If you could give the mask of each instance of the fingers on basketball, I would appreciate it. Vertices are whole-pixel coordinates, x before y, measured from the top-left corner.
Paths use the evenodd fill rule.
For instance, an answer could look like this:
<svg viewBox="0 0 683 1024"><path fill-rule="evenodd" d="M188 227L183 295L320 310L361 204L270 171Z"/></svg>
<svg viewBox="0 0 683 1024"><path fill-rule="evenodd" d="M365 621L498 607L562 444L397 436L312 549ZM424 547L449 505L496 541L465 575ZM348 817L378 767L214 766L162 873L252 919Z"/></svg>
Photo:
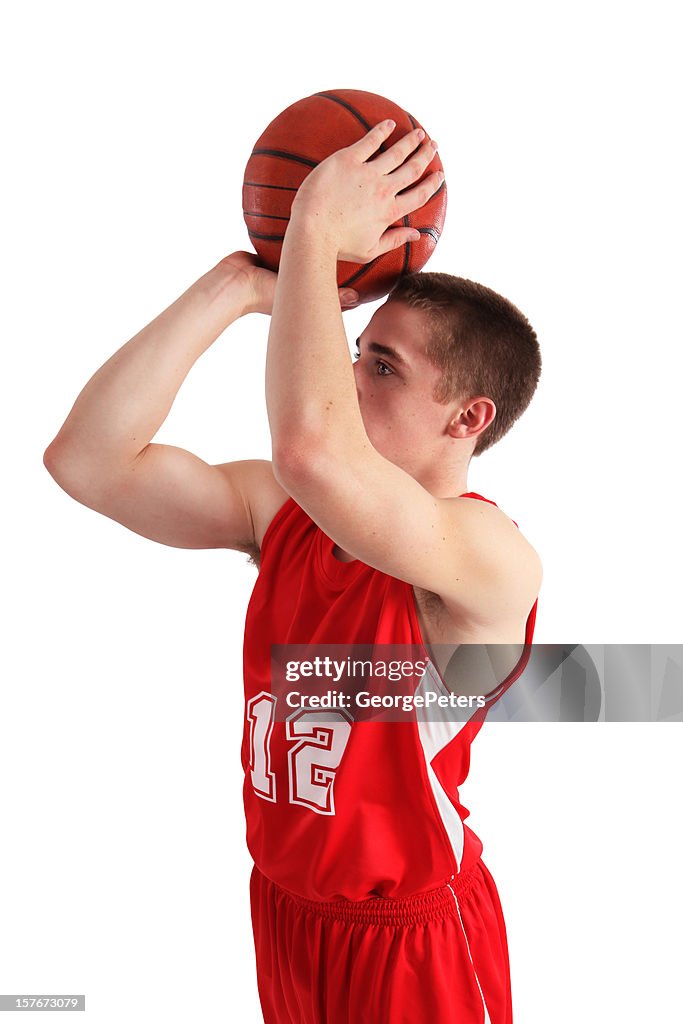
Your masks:
<svg viewBox="0 0 683 1024"><path fill-rule="evenodd" d="M423 128L416 128L406 134L396 142L385 152L375 157L372 162L374 167L383 174L390 174L396 171L416 149L425 136Z"/></svg>
<svg viewBox="0 0 683 1024"><path fill-rule="evenodd" d="M427 140L415 152L391 173L388 177L396 194L418 181L434 158L438 147L432 140Z"/></svg>
<svg viewBox="0 0 683 1024"><path fill-rule="evenodd" d="M397 195L395 210L397 219L404 217L424 206L442 185L444 178L443 172L439 170L432 173L416 185Z"/></svg>
<svg viewBox="0 0 683 1024"><path fill-rule="evenodd" d="M385 231L380 239L376 250L371 254L369 258L373 259L399 248L407 243L419 240L420 234L418 230L408 227L402 227L398 228L390 228Z"/></svg>
<svg viewBox="0 0 683 1024"><path fill-rule="evenodd" d="M396 127L396 123L392 119L387 119L377 124L359 140L348 147L363 162L369 160L380 148L382 144L392 133Z"/></svg>

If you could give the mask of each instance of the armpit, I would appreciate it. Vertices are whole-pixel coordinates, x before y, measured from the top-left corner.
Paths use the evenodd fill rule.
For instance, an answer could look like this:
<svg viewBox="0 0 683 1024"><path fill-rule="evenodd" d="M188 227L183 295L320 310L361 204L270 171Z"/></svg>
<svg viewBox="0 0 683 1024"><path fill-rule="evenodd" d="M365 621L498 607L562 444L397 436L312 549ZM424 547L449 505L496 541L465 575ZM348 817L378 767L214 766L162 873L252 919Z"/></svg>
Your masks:
<svg viewBox="0 0 683 1024"><path fill-rule="evenodd" d="M254 545L253 547L246 548L245 552L248 556L247 563L254 565L258 569L260 569L261 554L259 546Z"/></svg>

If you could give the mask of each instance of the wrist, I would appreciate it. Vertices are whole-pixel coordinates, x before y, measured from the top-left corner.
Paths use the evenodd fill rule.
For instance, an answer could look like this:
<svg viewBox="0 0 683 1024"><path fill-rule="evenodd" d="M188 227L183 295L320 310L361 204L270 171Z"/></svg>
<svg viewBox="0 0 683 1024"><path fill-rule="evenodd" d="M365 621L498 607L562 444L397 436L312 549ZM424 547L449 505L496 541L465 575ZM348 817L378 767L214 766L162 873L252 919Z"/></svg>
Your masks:
<svg viewBox="0 0 683 1024"><path fill-rule="evenodd" d="M314 252L322 258L337 261L339 257L340 246L334 222L328 211L317 210L307 203L301 202L297 207L296 196L290 214L290 219L285 237L285 246L289 242L291 248L293 242L297 240L310 252Z"/></svg>
<svg viewBox="0 0 683 1024"><path fill-rule="evenodd" d="M222 260L202 277L203 290L210 304L223 311L226 318L230 321L234 320L256 309L258 303L253 286L248 277L243 271L230 264L227 258Z"/></svg>

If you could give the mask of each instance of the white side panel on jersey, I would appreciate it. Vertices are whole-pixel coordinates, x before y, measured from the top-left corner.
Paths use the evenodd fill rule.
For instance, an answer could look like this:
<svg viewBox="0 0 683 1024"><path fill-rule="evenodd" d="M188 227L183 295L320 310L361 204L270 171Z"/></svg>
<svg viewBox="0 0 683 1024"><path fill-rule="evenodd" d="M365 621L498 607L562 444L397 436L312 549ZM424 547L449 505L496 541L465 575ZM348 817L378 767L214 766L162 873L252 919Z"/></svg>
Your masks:
<svg viewBox="0 0 683 1024"><path fill-rule="evenodd" d="M458 870L462 861L464 842L464 826L456 809L441 784L431 764L433 760L454 738L461 730L466 722L452 720L453 710L432 705L429 709L416 709L418 730L425 759L428 776L439 812L453 849ZM428 661L426 671L415 693L423 696L430 692L448 696L450 692L445 686L432 662ZM421 716L426 714L430 720L422 720Z"/></svg>

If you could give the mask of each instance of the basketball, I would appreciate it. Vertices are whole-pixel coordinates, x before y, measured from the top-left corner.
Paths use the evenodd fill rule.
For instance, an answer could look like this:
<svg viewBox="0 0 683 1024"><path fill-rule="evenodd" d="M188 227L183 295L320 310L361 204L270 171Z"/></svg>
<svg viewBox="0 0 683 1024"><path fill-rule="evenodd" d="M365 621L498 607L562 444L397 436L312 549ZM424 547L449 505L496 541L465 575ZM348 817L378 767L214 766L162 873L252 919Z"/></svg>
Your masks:
<svg viewBox="0 0 683 1024"><path fill-rule="evenodd" d="M380 121L391 118L397 126L379 150L384 151L413 129L423 127L415 118L389 99L365 91L342 89L314 94L290 105L271 122L256 142L246 165L243 186L243 213L250 239L263 265L274 272L278 269L282 244L294 196L308 173L332 153L359 140ZM421 208L392 225L413 227L421 232L419 241L409 242L363 265L339 261L337 278L339 287L352 287L359 293L361 302L377 299L387 294L402 275L421 270L431 255L440 237L446 213L446 180L437 191ZM437 152L420 179L443 167Z"/></svg>

